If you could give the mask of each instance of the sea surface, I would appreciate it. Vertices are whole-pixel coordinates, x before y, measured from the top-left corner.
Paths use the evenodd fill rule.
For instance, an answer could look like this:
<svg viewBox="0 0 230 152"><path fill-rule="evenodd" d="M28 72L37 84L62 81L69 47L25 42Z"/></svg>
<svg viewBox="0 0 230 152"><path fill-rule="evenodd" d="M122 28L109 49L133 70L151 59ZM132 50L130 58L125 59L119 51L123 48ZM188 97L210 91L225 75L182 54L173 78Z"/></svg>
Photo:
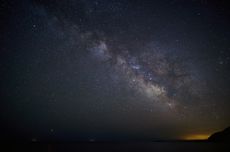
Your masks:
<svg viewBox="0 0 230 152"><path fill-rule="evenodd" d="M205 142L108 142L95 142L75 143L71 142L71 143L20 143L14 144L16 143L5 144L0 151L28 151L35 152L39 151L46 152L70 152L74 151L81 152L118 152L122 151L127 152L129 151L134 152L143 152L147 151L160 152L181 152L179 151L188 152L230 152L230 144L228 143Z"/></svg>

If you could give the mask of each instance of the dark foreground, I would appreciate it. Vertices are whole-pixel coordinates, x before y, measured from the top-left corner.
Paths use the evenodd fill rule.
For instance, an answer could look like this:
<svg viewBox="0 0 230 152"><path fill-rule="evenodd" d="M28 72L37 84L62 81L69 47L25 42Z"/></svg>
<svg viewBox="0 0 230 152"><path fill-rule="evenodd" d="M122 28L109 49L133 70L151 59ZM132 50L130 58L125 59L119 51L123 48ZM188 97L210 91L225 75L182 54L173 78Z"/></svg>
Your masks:
<svg viewBox="0 0 230 152"><path fill-rule="evenodd" d="M119 143L101 143L93 142L91 143L33 143L27 144L23 143L19 144L5 144L1 147L0 151L27 151L36 152L40 151L45 152L68 152L72 151L87 152L91 151L94 152L98 151L101 152L116 152L121 151L128 152L126 151L139 152L151 151L158 152L181 152L179 151L188 152L229 152L230 150L230 144L228 143L205 142L143 142L123 143L125 142Z"/></svg>

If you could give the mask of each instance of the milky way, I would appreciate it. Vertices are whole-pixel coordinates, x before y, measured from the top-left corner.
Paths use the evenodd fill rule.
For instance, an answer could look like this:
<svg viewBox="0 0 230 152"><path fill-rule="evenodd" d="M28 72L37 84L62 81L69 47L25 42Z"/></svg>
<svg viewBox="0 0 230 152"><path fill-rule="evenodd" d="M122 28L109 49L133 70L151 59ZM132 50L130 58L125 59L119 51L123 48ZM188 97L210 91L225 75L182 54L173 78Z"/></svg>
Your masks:
<svg viewBox="0 0 230 152"><path fill-rule="evenodd" d="M123 0L112 1L94 0L77 1L71 0L62 1L50 0L33 0L20 3L12 2L3 6L6 13L3 28L3 43L0 63L1 71L1 94L3 101L0 106L5 108L1 113L4 127L7 133L15 134L26 139L68 139L87 140L91 138L102 140L139 138L152 139L174 139L190 133L201 133L208 134L229 125L229 85L230 79L229 66L230 62L229 47L229 14L225 10L215 6L227 7L220 4L204 4L198 1L185 2L181 0L170 1L148 2Z"/></svg>
<svg viewBox="0 0 230 152"><path fill-rule="evenodd" d="M189 66L184 64L191 61L186 61L183 57L182 59L173 53L179 53L168 50L162 50L153 43L150 44L146 47L141 48L140 54L131 55L127 49L121 50L119 54L114 54L108 47L105 41L99 41L95 46L89 49L92 56L100 62L105 62L102 64L110 64L112 61L112 65L119 71L115 74L120 74L124 76L125 79L127 79L129 87L135 91L140 92L143 96L147 97L149 101L167 107L175 112L177 109L179 103L180 107L186 107L186 104L182 102L185 100L182 95L186 92L186 96L190 96L195 98L199 98L201 94L205 92L204 88L200 88L200 80L196 80L192 79L193 72ZM199 90L201 93L195 93L194 90Z"/></svg>

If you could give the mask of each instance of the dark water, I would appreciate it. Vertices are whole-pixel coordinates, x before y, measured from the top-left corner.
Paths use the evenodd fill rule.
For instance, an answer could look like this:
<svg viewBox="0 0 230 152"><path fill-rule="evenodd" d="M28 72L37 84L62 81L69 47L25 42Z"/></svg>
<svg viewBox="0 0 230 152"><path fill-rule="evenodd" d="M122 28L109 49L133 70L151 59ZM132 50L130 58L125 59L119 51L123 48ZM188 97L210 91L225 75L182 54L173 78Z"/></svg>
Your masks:
<svg viewBox="0 0 230 152"><path fill-rule="evenodd" d="M156 152L177 152L181 151L190 152L230 152L230 144L226 143L201 142L150 142L146 143L57 143L47 144L42 143L24 144L11 144L5 145L5 151L9 150L10 152L11 150L18 151L30 151L32 152L37 151L58 152L70 152L74 151L85 152L91 151L89 152L98 152L96 151L103 152L116 152L123 151L128 152L126 151L139 152L151 151Z"/></svg>

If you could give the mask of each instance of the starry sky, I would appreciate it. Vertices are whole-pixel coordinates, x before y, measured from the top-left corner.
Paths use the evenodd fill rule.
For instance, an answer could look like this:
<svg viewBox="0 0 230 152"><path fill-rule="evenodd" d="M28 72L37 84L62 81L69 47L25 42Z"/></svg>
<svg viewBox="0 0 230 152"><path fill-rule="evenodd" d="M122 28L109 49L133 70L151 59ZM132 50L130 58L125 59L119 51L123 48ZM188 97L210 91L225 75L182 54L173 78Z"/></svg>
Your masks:
<svg viewBox="0 0 230 152"><path fill-rule="evenodd" d="M0 37L1 46L0 53L0 90L1 100L0 104L1 110L0 114L1 126L0 130L1 140L16 139L33 141L56 140L78 141L99 140L125 140L186 139L190 136L198 137L199 136L206 137L212 133L221 130L230 125L230 27L230 9L227 0L210 1L206 0L163 0L159 1L135 0L38 0L6 1L2 0L0 8L0 15L1 19L0 28L1 32Z"/></svg>

